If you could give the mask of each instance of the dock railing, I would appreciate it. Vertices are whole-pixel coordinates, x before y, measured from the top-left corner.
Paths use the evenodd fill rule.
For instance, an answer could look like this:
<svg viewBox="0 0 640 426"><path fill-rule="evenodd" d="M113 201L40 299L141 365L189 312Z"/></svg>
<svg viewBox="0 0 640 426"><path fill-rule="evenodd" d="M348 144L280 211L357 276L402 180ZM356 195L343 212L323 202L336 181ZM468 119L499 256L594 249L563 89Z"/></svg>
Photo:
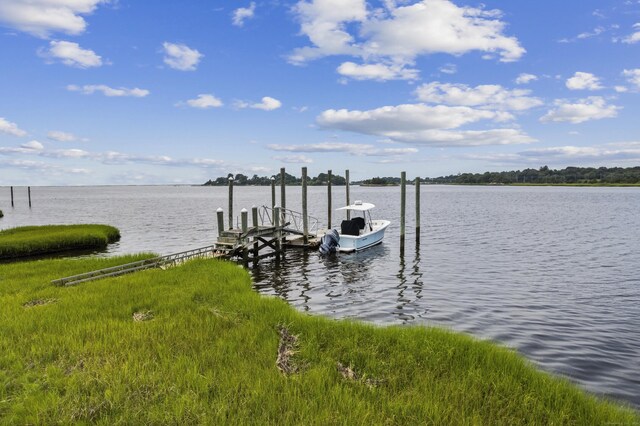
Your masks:
<svg viewBox="0 0 640 426"><path fill-rule="evenodd" d="M303 213L288 209L281 209L281 217L280 222L283 223L288 224L284 231L300 234L303 234ZM270 206L261 206L259 213L260 220L262 224L273 224L273 212ZM313 216L307 215L309 227L308 232L311 234L316 234L319 230L319 219Z"/></svg>

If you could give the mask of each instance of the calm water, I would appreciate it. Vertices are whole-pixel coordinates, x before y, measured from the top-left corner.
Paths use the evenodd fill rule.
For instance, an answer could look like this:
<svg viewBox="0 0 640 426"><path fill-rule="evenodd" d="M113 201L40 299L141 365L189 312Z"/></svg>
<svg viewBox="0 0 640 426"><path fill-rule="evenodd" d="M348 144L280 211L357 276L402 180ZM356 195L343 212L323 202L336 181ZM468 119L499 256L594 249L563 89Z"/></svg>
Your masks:
<svg viewBox="0 0 640 426"><path fill-rule="evenodd" d="M375 216L392 220L383 244L360 253L322 259L317 252L288 251L287 260L277 269L273 261L265 261L252 271L258 291L280 296L299 309L339 318L348 317L383 324L420 324L439 325L502 343L514 348L546 370L566 376L592 392L616 398L640 408L640 271L640 188L459 187L423 186L421 246L415 247L413 188L408 188L407 246L402 257L399 248L399 188L352 188L352 198L376 203ZM16 208L10 208L9 188L0 188L0 207L5 213L0 228L31 224L68 223L108 223L120 228L123 240L109 248L107 254L151 251L166 254L211 244L216 236L215 210L219 207L227 208L227 188L202 187L75 187L71 188L32 188L33 209L27 209L26 188L16 188ZM236 187L234 210L270 203L270 188ZM326 224L326 188L310 188L310 211ZM287 207L300 210L300 188L287 188ZM345 188L334 187L333 207L341 206ZM340 219L334 212L334 225Z"/></svg>

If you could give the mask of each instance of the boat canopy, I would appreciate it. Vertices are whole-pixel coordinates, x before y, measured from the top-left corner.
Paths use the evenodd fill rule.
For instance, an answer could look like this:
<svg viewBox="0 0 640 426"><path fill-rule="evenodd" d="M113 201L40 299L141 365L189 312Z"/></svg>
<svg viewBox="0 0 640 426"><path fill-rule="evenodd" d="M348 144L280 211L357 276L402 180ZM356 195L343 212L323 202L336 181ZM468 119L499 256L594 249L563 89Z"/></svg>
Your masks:
<svg viewBox="0 0 640 426"><path fill-rule="evenodd" d="M362 211L366 211L371 209L375 207L375 205L371 203L363 203L362 201L358 200L353 204L343 207L336 209L337 210L347 210Z"/></svg>

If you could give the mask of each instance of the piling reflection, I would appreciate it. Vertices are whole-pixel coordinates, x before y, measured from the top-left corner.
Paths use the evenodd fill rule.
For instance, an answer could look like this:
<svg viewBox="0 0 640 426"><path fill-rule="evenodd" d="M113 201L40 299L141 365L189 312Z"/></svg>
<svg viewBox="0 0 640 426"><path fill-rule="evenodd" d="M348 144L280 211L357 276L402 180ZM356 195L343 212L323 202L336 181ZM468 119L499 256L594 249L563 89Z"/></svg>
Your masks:
<svg viewBox="0 0 640 426"><path fill-rule="evenodd" d="M401 323L408 323L413 321L417 318L423 318L428 311L420 300L423 296L423 274L421 271L420 245L416 245L414 257L410 263L407 263L406 257L401 253L399 260L399 268L396 277L398 280L398 285L394 288L397 290L396 305L393 314Z"/></svg>

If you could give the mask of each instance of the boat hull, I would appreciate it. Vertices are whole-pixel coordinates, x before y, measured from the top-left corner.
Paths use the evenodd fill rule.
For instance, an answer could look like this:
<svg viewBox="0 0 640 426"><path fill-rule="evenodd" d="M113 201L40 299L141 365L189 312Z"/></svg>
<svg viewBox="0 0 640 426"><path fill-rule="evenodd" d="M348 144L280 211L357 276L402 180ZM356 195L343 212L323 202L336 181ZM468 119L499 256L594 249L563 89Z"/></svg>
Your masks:
<svg viewBox="0 0 640 426"><path fill-rule="evenodd" d="M376 220L372 222L373 230L363 233L357 236L345 235L340 234L338 252L351 252L363 250L378 244L382 242L386 228L390 225L390 221L384 220Z"/></svg>

